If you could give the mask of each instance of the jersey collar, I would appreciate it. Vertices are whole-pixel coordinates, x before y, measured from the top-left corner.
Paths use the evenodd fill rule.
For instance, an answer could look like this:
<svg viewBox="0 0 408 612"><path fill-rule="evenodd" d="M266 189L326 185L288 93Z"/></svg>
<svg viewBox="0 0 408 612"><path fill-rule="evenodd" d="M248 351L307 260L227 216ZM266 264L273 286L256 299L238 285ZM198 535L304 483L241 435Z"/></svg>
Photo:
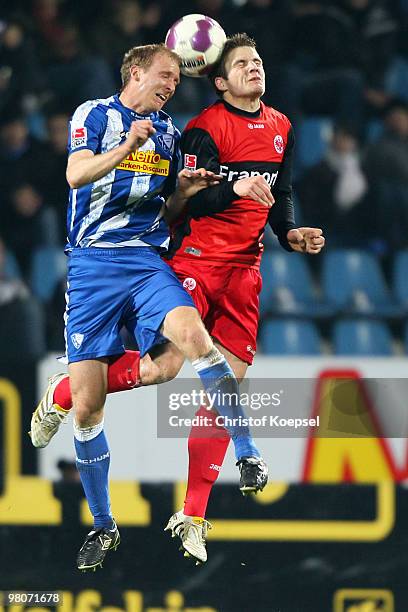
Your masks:
<svg viewBox="0 0 408 612"><path fill-rule="evenodd" d="M233 106L224 100L220 100L219 102L222 103L229 112L246 117L255 119L260 117L263 109L263 104L264 103L260 102L260 107L258 110L254 111L246 111Z"/></svg>
<svg viewBox="0 0 408 612"><path fill-rule="evenodd" d="M140 114L136 112L132 109L124 105L121 101L119 97L119 94L115 94L114 99L117 105L121 107L124 110L135 120L139 119L140 120L146 119L150 119L154 122L158 117L158 113L155 112L145 115Z"/></svg>

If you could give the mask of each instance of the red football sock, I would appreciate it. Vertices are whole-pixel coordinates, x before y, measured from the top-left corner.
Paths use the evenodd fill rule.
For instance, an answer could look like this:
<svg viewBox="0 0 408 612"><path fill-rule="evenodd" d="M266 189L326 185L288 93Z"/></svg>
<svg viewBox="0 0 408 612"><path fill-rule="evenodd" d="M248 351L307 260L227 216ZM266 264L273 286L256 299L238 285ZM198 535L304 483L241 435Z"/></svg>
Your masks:
<svg viewBox="0 0 408 612"><path fill-rule="evenodd" d="M65 410L70 410L72 406L72 402L69 377L64 377L58 384L54 389L53 402Z"/></svg>
<svg viewBox="0 0 408 612"><path fill-rule="evenodd" d="M115 361L111 362L108 367L108 383L107 394L127 390L141 386L140 375L140 352L127 350L124 354L115 359Z"/></svg>
<svg viewBox="0 0 408 612"><path fill-rule="evenodd" d="M191 429L188 442L189 458L189 469L187 489L184 505L184 515L204 517L210 493L213 485L217 479L229 444L230 438L225 428L217 425L215 421L216 414L201 406L196 415L211 419L211 424L207 426L195 426Z"/></svg>
<svg viewBox="0 0 408 612"><path fill-rule="evenodd" d="M118 357L108 365L108 377L107 394L131 389L141 385L140 378L140 352L127 350L124 354ZM72 400L69 381L69 376L59 382L54 391L53 401L66 411L72 408Z"/></svg>

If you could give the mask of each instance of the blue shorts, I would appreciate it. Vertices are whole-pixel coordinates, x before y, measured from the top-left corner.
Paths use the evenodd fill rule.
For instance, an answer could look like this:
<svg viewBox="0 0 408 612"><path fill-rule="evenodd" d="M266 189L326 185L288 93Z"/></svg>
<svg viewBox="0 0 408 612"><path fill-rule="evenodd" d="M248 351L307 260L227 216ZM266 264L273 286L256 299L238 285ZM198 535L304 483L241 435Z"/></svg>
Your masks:
<svg viewBox="0 0 408 612"><path fill-rule="evenodd" d="M155 345L165 341L159 330L167 313L179 306L195 307L191 298L184 289L175 274L154 249L149 247L127 247L118 249L102 248L78 248L69 253L67 299L65 318L66 352L68 363L120 354L125 351L119 332L124 325L136 339L142 356Z"/></svg>

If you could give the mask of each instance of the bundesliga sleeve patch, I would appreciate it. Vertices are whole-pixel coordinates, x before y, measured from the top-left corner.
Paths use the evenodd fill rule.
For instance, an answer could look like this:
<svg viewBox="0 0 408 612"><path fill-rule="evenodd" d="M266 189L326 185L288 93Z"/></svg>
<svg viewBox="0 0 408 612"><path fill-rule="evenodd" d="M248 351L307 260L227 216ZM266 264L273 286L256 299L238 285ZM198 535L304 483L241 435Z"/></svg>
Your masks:
<svg viewBox="0 0 408 612"><path fill-rule="evenodd" d="M189 169L187 170L195 171L197 168L197 156L192 154L184 154L184 169Z"/></svg>
<svg viewBox="0 0 408 612"><path fill-rule="evenodd" d="M85 127L80 127L72 130L71 135L71 149L86 145L87 143L87 128Z"/></svg>

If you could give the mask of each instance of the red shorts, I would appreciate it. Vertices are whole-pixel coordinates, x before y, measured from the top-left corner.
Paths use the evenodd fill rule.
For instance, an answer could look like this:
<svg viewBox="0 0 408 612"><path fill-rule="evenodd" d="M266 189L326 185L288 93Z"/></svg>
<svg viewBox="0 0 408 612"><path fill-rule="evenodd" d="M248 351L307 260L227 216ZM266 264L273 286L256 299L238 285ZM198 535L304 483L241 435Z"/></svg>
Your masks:
<svg viewBox="0 0 408 612"><path fill-rule="evenodd" d="M262 285L261 275L258 270L250 268L233 267L228 265L218 266L177 259L168 262L174 270L184 287L192 297L204 323L210 335L229 351L243 361L251 365L256 352L256 344L259 316L259 295Z"/></svg>

